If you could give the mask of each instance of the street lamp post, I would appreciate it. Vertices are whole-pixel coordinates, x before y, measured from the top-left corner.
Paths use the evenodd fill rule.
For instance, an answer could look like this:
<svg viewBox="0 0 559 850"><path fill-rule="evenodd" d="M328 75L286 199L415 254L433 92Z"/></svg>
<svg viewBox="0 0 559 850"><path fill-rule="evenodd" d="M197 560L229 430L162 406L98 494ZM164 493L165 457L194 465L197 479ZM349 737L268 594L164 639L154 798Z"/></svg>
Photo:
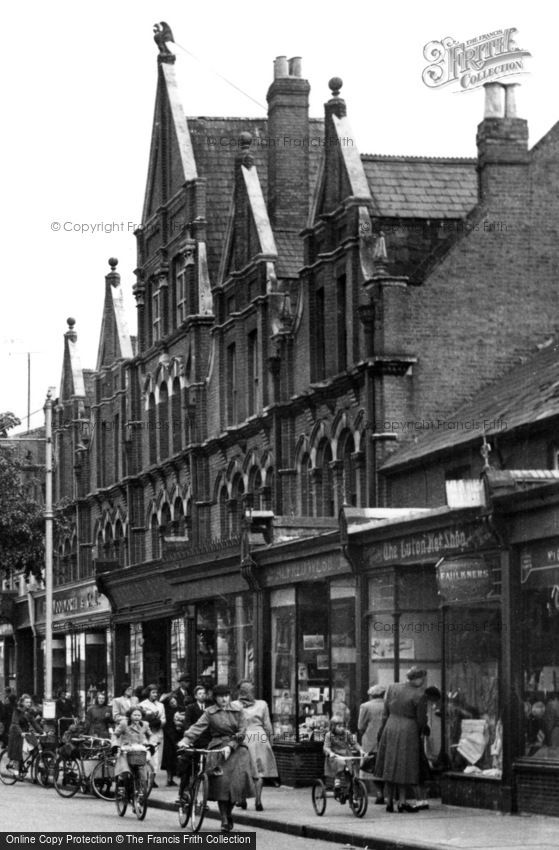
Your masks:
<svg viewBox="0 0 559 850"><path fill-rule="evenodd" d="M50 388L44 405L45 417L46 463L45 502L44 516L45 520L45 677L44 700L44 717L50 719L54 718L54 708L52 675L53 671L52 642L53 571L53 506L52 483L52 413L53 403Z"/></svg>

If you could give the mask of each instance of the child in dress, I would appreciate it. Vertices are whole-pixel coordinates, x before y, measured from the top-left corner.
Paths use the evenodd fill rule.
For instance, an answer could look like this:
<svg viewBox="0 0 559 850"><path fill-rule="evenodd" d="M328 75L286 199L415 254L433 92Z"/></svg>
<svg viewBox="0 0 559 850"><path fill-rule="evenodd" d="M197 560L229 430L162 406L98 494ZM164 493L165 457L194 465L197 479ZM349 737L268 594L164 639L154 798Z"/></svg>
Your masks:
<svg viewBox="0 0 559 850"><path fill-rule="evenodd" d="M325 757L324 773L326 777L334 779L334 793L342 795L348 791L348 775L345 771L353 772L353 767L357 765L359 761L346 761L344 757L363 755L364 751L356 742L356 737L350 733L345 725L342 716L333 716L330 722L330 728L325 736L323 750Z"/></svg>

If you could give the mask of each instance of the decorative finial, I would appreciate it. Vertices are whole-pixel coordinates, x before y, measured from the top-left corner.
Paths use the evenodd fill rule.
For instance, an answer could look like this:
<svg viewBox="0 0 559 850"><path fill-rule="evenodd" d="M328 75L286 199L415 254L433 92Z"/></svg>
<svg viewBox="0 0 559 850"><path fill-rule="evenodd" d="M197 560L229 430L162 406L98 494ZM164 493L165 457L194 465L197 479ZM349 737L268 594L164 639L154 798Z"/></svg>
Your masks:
<svg viewBox="0 0 559 850"><path fill-rule="evenodd" d="M240 133L239 138L239 144L242 150L244 151L248 150L251 146L253 138L250 132L245 131Z"/></svg>
<svg viewBox="0 0 559 850"><path fill-rule="evenodd" d="M109 258L108 262L111 268L111 271L114 272L116 267L118 264L118 259L113 257Z"/></svg>
<svg viewBox="0 0 559 850"><path fill-rule="evenodd" d="M375 273L376 276L381 275L386 275L388 271L388 259L385 236L382 230L380 231L376 240L373 251L373 261Z"/></svg>
<svg viewBox="0 0 559 850"><path fill-rule="evenodd" d="M167 46L166 42L174 42L173 34L170 27L166 22L162 21L162 22L154 24L153 28L154 36L154 40L158 47L159 48L160 56L174 56Z"/></svg>
<svg viewBox="0 0 559 850"><path fill-rule="evenodd" d="M332 96L335 98L339 97L340 91L343 85L343 80L339 77L334 77L329 80L328 85L332 93Z"/></svg>
<svg viewBox="0 0 559 850"><path fill-rule="evenodd" d="M70 330L72 331L76 323L76 321L74 318L70 317L68 318L67 319L67 323Z"/></svg>
<svg viewBox="0 0 559 850"><path fill-rule="evenodd" d="M491 447L487 441L485 431L484 432L482 438L482 447L480 451L480 454L484 461L484 470L490 469L489 458L490 452L492 451Z"/></svg>

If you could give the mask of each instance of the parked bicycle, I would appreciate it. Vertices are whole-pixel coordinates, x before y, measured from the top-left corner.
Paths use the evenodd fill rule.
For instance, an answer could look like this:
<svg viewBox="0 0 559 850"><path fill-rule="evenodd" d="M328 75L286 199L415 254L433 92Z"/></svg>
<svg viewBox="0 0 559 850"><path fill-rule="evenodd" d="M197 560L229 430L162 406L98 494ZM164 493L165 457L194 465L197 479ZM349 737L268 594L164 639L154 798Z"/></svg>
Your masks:
<svg viewBox="0 0 559 850"><path fill-rule="evenodd" d="M192 756L199 755L199 758L191 758L190 771L183 775L179 789L178 818L181 828L188 828L190 832L197 833L201 828L207 809L208 786L209 782L206 770L206 762L208 754L222 753L227 748L213 749L201 749L189 748L183 751Z"/></svg>
<svg viewBox="0 0 559 850"><path fill-rule="evenodd" d="M314 811L319 816L324 815L327 803L327 792L332 791L334 800L343 805L348 801L352 812L356 817L361 818L365 815L368 807L368 796L365 783L357 777L358 763L362 760L362 756L337 756L338 759L342 759L347 763L344 769L332 779L316 779L312 787L311 795Z"/></svg>
<svg viewBox="0 0 559 850"><path fill-rule="evenodd" d="M114 798L114 758L111 753L111 742L107 739L90 736L79 736L72 739L61 747L54 766L54 787L59 795L66 798L72 797L79 791L85 794L90 790L99 798L109 800ZM91 761L97 762L91 767Z"/></svg>
<svg viewBox="0 0 559 850"><path fill-rule="evenodd" d="M128 770L118 773L115 780L115 799L118 816L123 817L130 802L138 820L143 820L146 816L150 786L147 773L147 757L148 751L147 747L138 744L128 748L122 748L120 752L127 757Z"/></svg>
<svg viewBox="0 0 559 850"><path fill-rule="evenodd" d="M18 780L23 781L28 775L33 782L40 784L44 788L52 784L54 773L54 764L56 757L55 747L56 739L52 733L46 732L41 734L33 733L23 733L24 737L30 744L34 745L25 756L21 764L9 760L7 748L0 755L0 779L4 785L14 785Z"/></svg>

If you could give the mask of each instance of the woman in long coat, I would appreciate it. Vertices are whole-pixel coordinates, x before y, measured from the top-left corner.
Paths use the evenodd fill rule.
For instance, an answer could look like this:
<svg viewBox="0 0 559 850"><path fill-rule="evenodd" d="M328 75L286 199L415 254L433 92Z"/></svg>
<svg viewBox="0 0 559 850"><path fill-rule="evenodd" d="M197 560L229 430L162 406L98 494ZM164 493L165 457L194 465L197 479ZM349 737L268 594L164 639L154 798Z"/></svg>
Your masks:
<svg viewBox="0 0 559 850"><path fill-rule="evenodd" d="M232 705L241 707L245 715L247 724L246 744L250 754L252 765L252 774L255 785L255 807L258 812L263 810L261 799L263 778L278 778L278 770L271 744L273 732L268 705L264 700L257 700L254 696L254 684L248 680L240 681L238 698Z"/></svg>
<svg viewBox="0 0 559 850"><path fill-rule="evenodd" d="M387 799L387 811L393 812L394 786L397 786L399 812L418 811L406 803L407 786L417 785L419 781L420 735L426 723L426 702L422 694L427 672L417 667L412 667L407 674L407 682L390 685L386 693L383 718L385 723L379 744L375 769L375 779L385 783L385 795Z"/></svg>
<svg viewBox="0 0 559 850"><path fill-rule="evenodd" d="M32 708L32 698L27 694L23 694L20 698L14 711L11 720L8 739L8 758L20 768L23 760L23 740L25 734L35 732L39 733L42 732L42 727Z"/></svg>
<svg viewBox="0 0 559 850"><path fill-rule="evenodd" d="M226 749L222 759L209 756L207 764L209 783L208 799L217 801L222 820L222 832L228 832L233 829L232 811L234 804L254 796L251 761L249 752L244 742L246 734L246 719L241 708L232 705L230 699L230 688L225 685L217 685L214 690L216 704L206 708L199 720L186 731L179 747L191 748L208 729L211 736L207 749Z"/></svg>
<svg viewBox="0 0 559 850"><path fill-rule="evenodd" d="M387 689L384 685L376 684L369 688L367 694L369 699L360 705L358 720L358 732L362 748L367 755L377 755L379 743L379 734L382 727L384 711L384 697ZM376 803L380 804L384 803L383 789L382 784L376 783L377 790Z"/></svg>

